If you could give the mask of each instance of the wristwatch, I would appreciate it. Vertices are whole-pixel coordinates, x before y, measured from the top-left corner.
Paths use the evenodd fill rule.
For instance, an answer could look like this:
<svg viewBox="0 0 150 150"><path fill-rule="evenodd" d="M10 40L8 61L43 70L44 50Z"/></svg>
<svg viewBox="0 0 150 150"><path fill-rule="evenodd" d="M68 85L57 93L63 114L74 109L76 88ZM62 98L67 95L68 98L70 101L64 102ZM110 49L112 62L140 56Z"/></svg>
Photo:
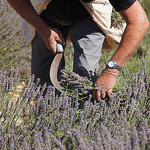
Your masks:
<svg viewBox="0 0 150 150"><path fill-rule="evenodd" d="M117 64L114 60L109 60L107 66L111 69L116 69L120 71L123 69L118 65Z"/></svg>

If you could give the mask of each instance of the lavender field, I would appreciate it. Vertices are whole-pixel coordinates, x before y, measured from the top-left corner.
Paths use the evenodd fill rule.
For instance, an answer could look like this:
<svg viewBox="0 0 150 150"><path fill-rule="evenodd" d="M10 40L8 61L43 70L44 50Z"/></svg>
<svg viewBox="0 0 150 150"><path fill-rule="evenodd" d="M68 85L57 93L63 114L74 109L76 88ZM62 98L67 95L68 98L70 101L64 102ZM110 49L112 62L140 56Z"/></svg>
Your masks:
<svg viewBox="0 0 150 150"><path fill-rule="evenodd" d="M55 150L132 150L150 150L150 75L149 68L150 64L148 58L150 56L146 38L148 38L149 32L147 34L141 45L143 49L138 53L133 58L127 65L117 79L117 84L110 98L98 101L95 101L92 97L90 90L85 92L81 87L74 89L74 91L70 91L72 96L69 96L65 93L57 94L55 88L51 86L48 87L45 85L41 87L38 80L34 83L34 76L30 77L30 55L31 51L29 46L25 46L24 40L19 27L18 29L18 17L14 11L8 5L5 0L0 0L0 55L1 53L0 64L1 68L0 73L0 149L7 149L12 150L16 149ZM74 74L70 72L68 78L79 81L87 90L89 85L86 79L77 77L75 74L73 78L70 74ZM104 55L106 59L101 59L103 65L109 56L108 57L105 51ZM131 68L132 63L134 63L136 69ZM69 55L72 55L72 50ZM131 70L135 70L132 73Z"/></svg>

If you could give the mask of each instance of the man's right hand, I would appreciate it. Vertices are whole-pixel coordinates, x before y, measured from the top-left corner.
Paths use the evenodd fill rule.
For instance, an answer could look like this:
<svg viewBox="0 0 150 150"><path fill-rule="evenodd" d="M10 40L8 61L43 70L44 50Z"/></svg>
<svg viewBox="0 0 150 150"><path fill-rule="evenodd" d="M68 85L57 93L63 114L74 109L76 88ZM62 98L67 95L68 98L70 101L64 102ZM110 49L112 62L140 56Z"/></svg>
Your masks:
<svg viewBox="0 0 150 150"><path fill-rule="evenodd" d="M57 42L63 45L65 45L65 42L62 36L61 32L55 30L49 27L48 27L43 30L45 31L40 32L39 30L39 32L41 35L48 49L52 51L53 54L56 54L57 53L56 46Z"/></svg>

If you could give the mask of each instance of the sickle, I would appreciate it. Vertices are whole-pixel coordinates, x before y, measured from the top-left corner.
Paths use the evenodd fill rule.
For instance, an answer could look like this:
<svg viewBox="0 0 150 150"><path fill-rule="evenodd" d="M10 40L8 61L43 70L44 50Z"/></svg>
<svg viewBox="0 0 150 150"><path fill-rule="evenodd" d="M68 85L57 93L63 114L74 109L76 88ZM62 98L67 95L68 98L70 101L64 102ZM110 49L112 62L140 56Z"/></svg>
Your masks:
<svg viewBox="0 0 150 150"><path fill-rule="evenodd" d="M61 53L56 54L56 56L55 56L53 61L51 65L50 72L50 79L52 83L55 87L57 89L61 92L64 93L65 91L63 87L61 86L60 85L57 78L57 74L60 62L63 55L62 51ZM100 86L98 87L91 87L92 90L97 89L101 89L101 90L106 88L104 86ZM70 95L70 94L67 93L67 95L71 96Z"/></svg>
<svg viewBox="0 0 150 150"><path fill-rule="evenodd" d="M63 86L62 88L59 83L57 78L57 74L60 62L63 55L63 49L61 45L57 43L57 52L56 56L55 56L53 61L51 65L50 72L50 79L52 83L55 87L57 89L61 92L66 92L63 90Z"/></svg>

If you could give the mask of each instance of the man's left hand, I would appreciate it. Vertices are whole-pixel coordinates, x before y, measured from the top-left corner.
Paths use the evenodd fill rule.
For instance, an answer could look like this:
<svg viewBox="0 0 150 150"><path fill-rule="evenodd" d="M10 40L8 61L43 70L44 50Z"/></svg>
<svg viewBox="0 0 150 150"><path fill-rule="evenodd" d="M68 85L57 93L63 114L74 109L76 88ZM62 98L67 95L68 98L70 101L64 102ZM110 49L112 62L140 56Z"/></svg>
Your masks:
<svg viewBox="0 0 150 150"><path fill-rule="evenodd" d="M94 99L99 100L99 99L103 99L107 96L110 96L112 92L114 86L116 82L117 75L113 72L111 72L108 70L104 70L100 76L98 78L95 84L95 87L101 87L101 86L105 88L103 89L96 89L93 91L93 95Z"/></svg>

